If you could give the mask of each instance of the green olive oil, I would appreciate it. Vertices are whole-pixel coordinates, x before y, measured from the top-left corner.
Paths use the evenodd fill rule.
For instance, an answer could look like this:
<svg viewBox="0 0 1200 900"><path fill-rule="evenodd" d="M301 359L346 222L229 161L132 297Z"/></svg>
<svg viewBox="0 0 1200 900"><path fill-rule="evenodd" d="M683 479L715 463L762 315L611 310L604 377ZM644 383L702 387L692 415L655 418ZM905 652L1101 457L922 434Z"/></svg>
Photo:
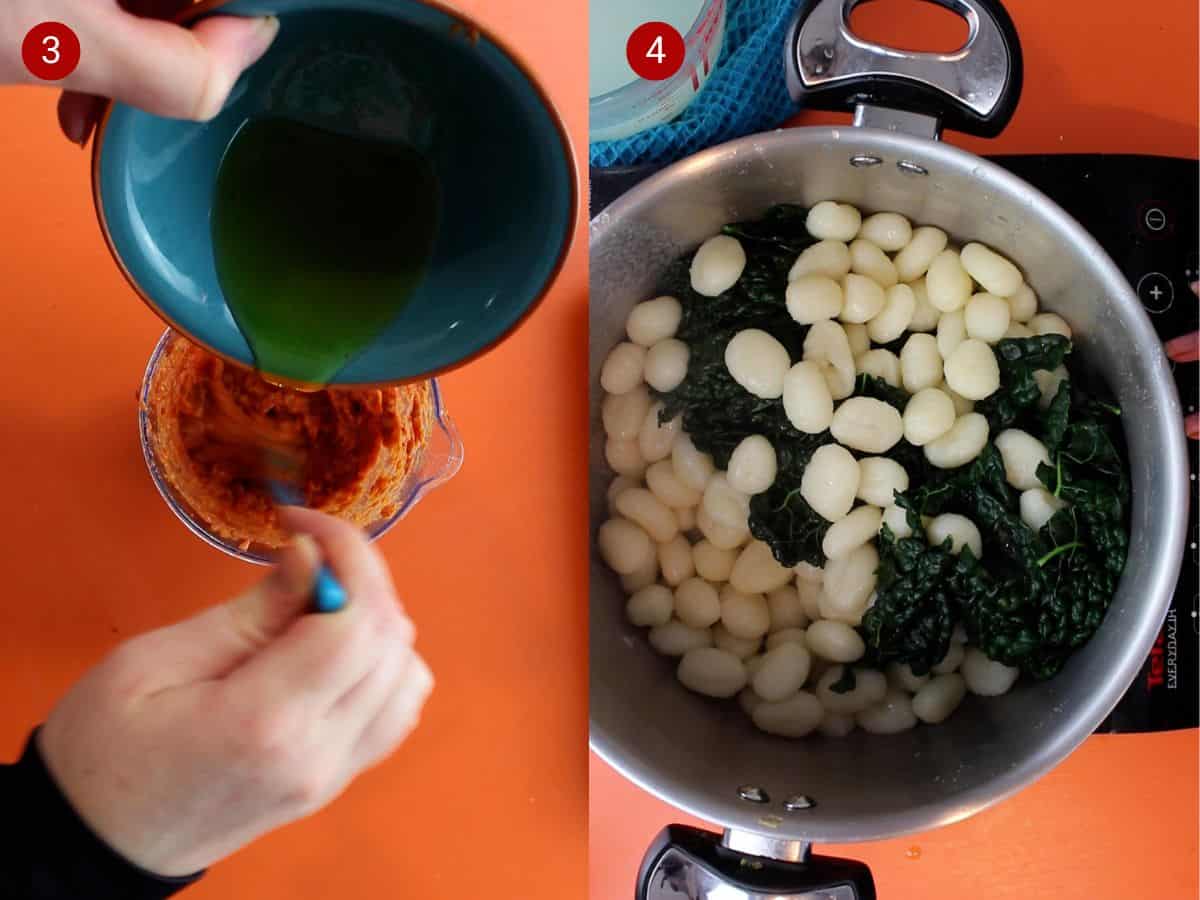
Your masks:
<svg viewBox="0 0 1200 900"><path fill-rule="evenodd" d="M439 188L429 160L409 145L345 136L283 119L267 118L246 122L226 151L218 173L212 219L213 244L218 277L228 305L264 376L285 384L325 386L354 357L382 333L406 305L421 280L431 252L439 218Z"/></svg>

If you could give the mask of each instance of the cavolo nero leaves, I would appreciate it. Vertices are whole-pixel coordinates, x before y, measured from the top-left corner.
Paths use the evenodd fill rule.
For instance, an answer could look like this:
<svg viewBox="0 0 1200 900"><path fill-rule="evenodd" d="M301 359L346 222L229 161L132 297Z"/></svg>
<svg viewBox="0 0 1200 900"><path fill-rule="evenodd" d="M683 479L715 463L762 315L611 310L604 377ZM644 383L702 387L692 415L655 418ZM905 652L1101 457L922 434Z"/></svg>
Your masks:
<svg viewBox="0 0 1200 900"><path fill-rule="evenodd" d="M961 560L950 551L949 542L932 548L919 531L907 538L897 538L885 524L877 541L880 560L877 574L875 603L864 615L860 630L868 647L868 661L879 667L891 662L908 663L916 676L924 675L943 658L948 650L955 625L961 617L961 603L953 580Z"/></svg>
<svg viewBox="0 0 1200 900"><path fill-rule="evenodd" d="M897 540L885 529L878 542L880 557L875 603L864 616L861 630L868 647L868 660L878 665L893 661L908 663L918 675L937 664L949 647L945 622L963 622L970 642L990 657L1036 678L1050 678L1099 627L1124 567L1127 548L1128 475L1120 450L1118 409L1081 391L1075 378L1062 383L1047 410L1037 410L1036 401L1026 406L1020 422L1046 444L1054 464L1039 466L1038 478L1067 505L1036 533L1019 517L1019 493L1006 482L1001 455L991 442L968 467L932 474L897 499L907 511L912 537ZM921 517L953 512L968 516L980 530L986 559L976 560L967 549L953 557L946 546L932 548L924 538Z"/></svg>
<svg viewBox="0 0 1200 900"><path fill-rule="evenodd" d="M1034 373L1039 370L1050 371L1063 364L1072 346L1066 337L1056 334L1047 334L1028 338L1003 339L993 347L1000 372L1000 388L990 396L976 404L975 411L987 417L992 435L1012 426L1028 411L1035 408L1041 395Z"/></svg>
<svg viewBox="0 0 1200 900"><path fill-rule="evenodd" d="M772 207L759 219L728 224L723 227L722 232L739 239L749 255L761 256L760 250L773 256L781 254L789 269L801 251L815 242L805 226L809 208L794 204L779 204Z"/></svg>

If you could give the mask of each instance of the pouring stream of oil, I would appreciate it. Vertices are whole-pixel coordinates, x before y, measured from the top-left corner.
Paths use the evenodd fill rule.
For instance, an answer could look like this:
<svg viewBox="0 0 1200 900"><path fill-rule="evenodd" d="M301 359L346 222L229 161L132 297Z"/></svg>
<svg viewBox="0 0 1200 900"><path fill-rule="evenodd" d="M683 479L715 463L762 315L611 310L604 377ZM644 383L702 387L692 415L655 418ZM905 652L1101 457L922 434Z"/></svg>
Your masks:
<svg viewBox="0 0 1200 900"><path fill-rule="evenodd" d="M383 332L407 304L422 277L431 252L439 218L439 186L430 163L420 152L406 145L337 134L283 119L267 118L246 122L228 147L218 173L212 219L213 242L217 272L227 304L252 351L260 374L277 384L318 389L330 383L341 369Z"/></svg>

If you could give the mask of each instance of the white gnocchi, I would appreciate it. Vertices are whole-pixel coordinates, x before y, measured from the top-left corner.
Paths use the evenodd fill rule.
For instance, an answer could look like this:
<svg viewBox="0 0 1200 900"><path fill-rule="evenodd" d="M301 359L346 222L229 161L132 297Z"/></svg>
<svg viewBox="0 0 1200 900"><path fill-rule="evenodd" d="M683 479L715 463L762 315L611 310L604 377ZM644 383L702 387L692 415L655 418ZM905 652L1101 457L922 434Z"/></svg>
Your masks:
<svg viewBox="0 0 1200 900"><path fill-rule="evenodd" d="M825 568L825 576L818 604L823 621L814 624L842 624L853 626L860 624L871 595L875 588L879 557L874 544L864 541L838 557L831 558ZM879 529L880 515L872 507L861 507L872 511L867 518L874 526L871 536ZM849 659L835 659L813 647L814 651L834 661L853 661Z"/></svg>
<svg viewBox="0 0 1200 900"><path fill-rule="evenodd" d="M972 296L964 309L964 320L966 335L992 345L1003 338L1011 324L1011 309L1008 302L1002 298L989 293L977 293Z"/></svg>
<svg viewBox="0 0 1200 900"><path fill-rule="evenodd" d="M780 737L799 738L809 734L821 724L824 712L821 702L812 694L804 691L800 691L786 699L774 702L764 701L755 705L752 714L753 723L763 731Z"/></svg>
<svg viewBox="0 0 1200 900"><path fill-rule="evenodd" d="M937 388L925 388L912 396L907 403L902 417L904 438L915 446L922 447L944 436L955 424L956 418L953 400L945 393Z"/></svg>
<svg viewBox="0 0 1200 900"><path fill-rule="evenodd" d="M948 539L951 544L951 553L961 553L964 547L969 548L972 554L978 559L982 558L982 536L977 526L967 517L954 513L944 513L933 518L926 527L926 535L931 546L940 546Z"/></svg>
<svg viewBox="0 0 1200 900"><path fill-rule="evenodd" d="M736 382L752 394L763 399L776 399L782 395L784 378L791 365L786 348L775 338L768 333L759 329L746 329L736 334L728 343L724 356L727 369Z"/></svg>
<svg viewBox="0 0 1200 900"><path fill-rule="evenodd" d="M861 213L853 206L832 201L823 201L814 205L807 214L806 227L811 235L819 240L834 240L848 242L854 239L858 233L862 223Z"/></svg>
<svg viewBox="0 0 1200 900"><path fill-rule="evenodd" d="M869 279L876 287L885 289L896 284L899 280L894 263L879 246L867 239L860 238L853 241L849 246L852 272Z"/></svg>
<svg viewBox="0 0 1200 900"><path fill-rule="evenodd" d="M989 429L988 421L983 415L972 412L958 417L948 431L940 437L926 444L923 449L925 457L935 468L950 469L965 465L975 459L987 444Z"/></svg>
<svg viewBox="0 0 1200 900"><path fill-rule="evenodd" d="M851 270L851 256L847 245L844 241L830 240L821 240L802 251L788 273L789 282L807 275L818 275L837 282Z"/></svg>
<svg viewBox="0 0 1200 900"><path fill-rule="evenodd" d="M910 240L897 254L894 261L899 279L904 282L911 282L926 275L932 262L948 245L948 235L942 230L932 226L922 226L913 230Z"/></svg>
<svg viewBox="0 0 1200 900"><path fill-rule="evenodd" d="M999 388L1000 380L999 365L990 346L982 341L972 338L968 338L960 343L945 361L944 370L946 384L961 396L973 400L982 400L994 393Z"/></svg>
<svg viewBox="0 0 1200 900"><path fill-rule="evenodd" d="M914 394L920 390L938 385L943 377L943 362L936 339L931 335L924 333L914 333L907 339L901 349L900 358L900 369L902 384L905 390Z"/></svg>
<svg viewBox="0 0 1200 900"><path fill-rule="evenodd" d="M1014 295L1023 283L1023 278L1018 268L1006 258L980 243L972 242L963 246L960 257L962 266L972 278L988 292L1002 298Z"/></svg>
<svg viewBox="0 0 1200 900"><path fill-rule="evenodd" d="M887 457L868 457L859 460L859 483L857 491L857 497L867 503L882 509L894 504L895 493L907 491L909 484L909 475L900 463Z"/></svg>
<svg viewBox="0 0 1200 900"><path fill-rule="evenodd" d="M728 584L720 593L720 619L725 628L732 634L747 639L760 638L769 632L770 616L765 597L760 594L743 594Z"/></svg>
<svg viewBox="0 0 1200 900"><path fill-rule="evenodd" d="M730 486L744 495L754 495L767 490L774 482L777 472L777 461L776 452L767 438L761 435L752 435L743 439L731 454L726 474Z"/></svg>
<svg viewBox="0 0 1200 900"><path fill-rule="evenodd" d="M911 703L911 709L916 718L928 724L937 724L946 720L961 703L966 693L966 684L962 675L955 673L943 674L930 679L916 691Z"/></svg>
<svg viewBox="0 0 1200 900"><path fill-rule="evenodd" d="M786 308L793 319L800 324L812 324L819 321L838 318L841 314L843 303L843 289L839 282L820 274L808 274L800 276L789 282L785 295Z"/></svg>
<svg viewBox="0 0 1200 900"><path fill-rule="evenodd" d="M744 547L735 561L729 577L729 585L738 592L751 595L763 594L782 587L792 580L793 573L776 560L769 545L761 541L753 540Z"/></svg>
<svg viewBox="0 0 1200 900"><path fill-rule="evenodd" d="M1051 462L1048 450L1042 442L1023 430L1011 428L999 433L995 438L994 443L1002 458L1007 482L1017 489L1023 491L1041 487L1042 483L1037 475L1037 470L1040 465L1050 466Z"/></svg>
<svg viewBox="0 0 1200 900"><path fill-rule="evenodd" d="M600 375L601 386L608 394L625 394L643 383L644 367L647 349L631 342L623 342L614 347L602 365Z"/></svg>
<svg viewBox="0 0 1200 900"><path fill-rule="evenodd" d="M668 588L662 585L652 584L635 592L629 597L626 607L627 617L633 625L643 627L654 627L667 624L671 619L674 606L674 596Z"/></svg>
<svg viewBox="0 0 1200 900"><path fill-rule="evenodd" d="M950 248L940 252L931 263L925 278L929 302L942 313L951 312L963 308L971 295L973 286L970 276L962 265L959 254Z"/></svg>
<svg viewBox="0 0 1200 900"><path fill-rule="evenodd" d="M660 342L674 337L682 319L682 306L676 298L667 295L636 304L626 320L626 332L630 341L645 348L649 348Z"/></svg>
<svg viewBox="0 0 1200 900"><path fill-rule="evenodd" d="M706 628L721 621L721 603L720 596L714 587L702 578L691 577L684 581L674 592L674 613L679 621L691 628Z"/></svg>
<svg viewBox="0 0 1200 900"><path fill-rule="evenodd" d="M746 255L744 249L736 238L726 235L717 235L703 242L696 252L691 263L690 276L692 288L699 294L709 297L717 297L736 284L746 266Z"/></svg>
<svg viewBox="0 0 1200 900"><path fill-rule="evenodd" d="M1034 531L1040 531L1058 511L1064 508L1068 504L1041 487L1024 490L1019 498L1019 510L1022 521Z"/></svg>
<svg viewBox="0 0 1200 900"><path fill-rule="evenodd" d="M802 497L819 515L832 522L844 517L851 509L857 492L859 477L858 463L845 448L837 444L827 444L818 448L813 454L802 476L800 491Z"/></svg>
<svg viewBox="0 0 1200 900"><path fill-rule="evenodd" d="M962 660L961 671L967 690L974 694L982 696L998 696L1008 692L1016 681L1020 670L991 659L978 648L972 647L966 650Z"/></svg>
<svg viewBox="0 0 1200 900"><path fill-rule="evenodd" d="M907 731L916 725L917 718L913 710L913 699L905 691L888 690L879 702L859 711L855 716L857 724L867 733L888 735Z"/></svg>
<svg viewBox="0 0 1200 900"><path fill-rule="evenodd" d="M897 444L905 432L901 413L888 403L869 397L851 397L840 404L834 412L830 425L830 432L840 444L866 453L879 454L885 452Z"/></svg>
<svg viewBox="0 0 1200 900"><path fill-rule="evenodd" d="M677 677L682 684L692 691L716 698L729 698L737 694L747 684L747 674L742 661L733 654L715 647L702 647L688 650L680 660L677 670Z"/></svg>
<svg viewBox="0 0 1200 900"><path fill-rule="evenodd" d="M862 221L859 233L860 238L871 242L884 252L899 252L912 241L913 231L910 221L900 214L889 212L880 212L869 216Z"/></svg>
<svg viewBox="0 0 1200 900"><path fill-rule="evenodd" d="M784 378L782 400L785 414L792 426L799 431L809 434L818 434L828 429L833 417L834 405L831 391L819 363L812 361L802 361L791 367Z"/></svg>
<svg viewBox="0 0 1200 900"><path fill-rule="evenodd" d="M895 284L885 289L883 308L867 323L867 333L870 340L882 344L898 339L910 325L916 310L916 298L911 287L906 284Z"/></svg>
<svg viewBox="0 0 1200 900"><path fill-rule="evenodd" d="M646 383L657 391L664 393L672 391L682 383L687 373L689 354L688 346L678 339L668 338L655 344L647 351L644 363L644 376Z"/></svg>

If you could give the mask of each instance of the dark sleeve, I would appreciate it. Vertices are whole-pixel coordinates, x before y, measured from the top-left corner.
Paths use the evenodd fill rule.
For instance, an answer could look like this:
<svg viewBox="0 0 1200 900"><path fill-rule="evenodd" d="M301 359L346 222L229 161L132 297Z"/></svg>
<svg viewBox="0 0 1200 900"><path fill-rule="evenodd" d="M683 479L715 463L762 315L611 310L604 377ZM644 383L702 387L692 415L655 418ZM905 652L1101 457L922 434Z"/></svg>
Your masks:
<svg viewBox="0 0 1200 900"><path fill-rule="evenodd" d="M202 873L183 878L162 878L132 865L96 836L74 811L50 775L37 748L37 730L30 736L21 759L14 765L0 766L0 898L7 900L163 900L198 880Z"/></svg>

